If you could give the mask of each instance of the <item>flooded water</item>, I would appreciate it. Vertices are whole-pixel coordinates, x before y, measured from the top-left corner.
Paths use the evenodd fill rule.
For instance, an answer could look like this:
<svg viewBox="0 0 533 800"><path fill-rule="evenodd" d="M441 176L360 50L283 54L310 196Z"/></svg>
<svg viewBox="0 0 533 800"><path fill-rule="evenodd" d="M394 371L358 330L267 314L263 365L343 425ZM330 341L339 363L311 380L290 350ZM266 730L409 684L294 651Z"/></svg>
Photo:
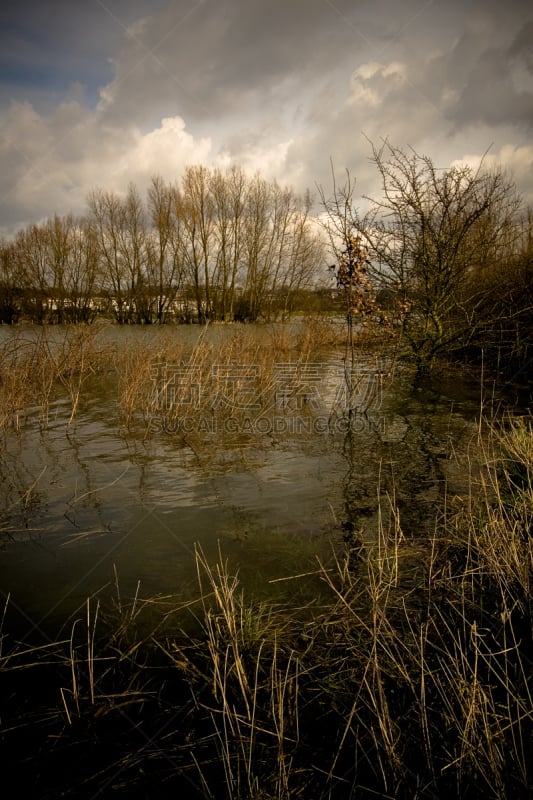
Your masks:
<svg viewBox="0 0 533 800"><path fill-rule="evenodd" d="M378 509L398 507L404 533L425 535L438 499L444 491L464 491L465 473L456 453L465 452L476 434L482 398L479 382L459 372L417 385L409 368L383 361L377 370L374 362L361 356L360 372L364 377L365 411L348 420L341 401L342 352L324 351L300 382L307 389L295 402L278 404L275 414L225 418L223 431L204 420L191 437L161 422L132 430L125 429L118 411L116 382L108 376L97 376L86 385L74 421L69 425L71 405L67 397L58 396L50 406L46 423L31 414L21 430L5 436L0 462L0 589L27 630L59 626L82 605L89 594L115 592L117 578L122 595L196 594L195 547L200 546L210 561L220 554L238 571L245 590L259 597L274 597L297 604L307 602L320 590L317 557L326 563L340 544L348 523L371 542ZM105 335L122 347L125 339L151 336L152 331L109 329ZM179 328L171 335L193 341L199 332L193 328ZM288 579L308 572L308 578ZM221 329L209 335L226 336Z"/></svg>

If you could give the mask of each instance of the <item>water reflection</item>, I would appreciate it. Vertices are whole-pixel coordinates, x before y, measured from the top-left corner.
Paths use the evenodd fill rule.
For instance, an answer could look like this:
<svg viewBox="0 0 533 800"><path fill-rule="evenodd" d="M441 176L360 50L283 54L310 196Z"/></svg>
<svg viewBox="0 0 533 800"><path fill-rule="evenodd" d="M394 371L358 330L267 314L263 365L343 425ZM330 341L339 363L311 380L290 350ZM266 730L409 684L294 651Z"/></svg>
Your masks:
<svg viewBox="0 0 533 800"><path fill-rule="evenodd" d="M269 582L316 569L316 555L327 560L343 535L355 543L372 546L379 515L386 520L398 508L404 533L423 535L431 525L436 501L450 484L457 491L461 480L452 457L476 432L480 388L454 374L453 379L424 385L414 383L411 370L391 364L379 368L387 376L376 395L359 385L359 406L347 427L339 393L340 356L327 353L322 357L320 392L312 395L317 407L287 406L284 413L321 416L329 423L320 429L226 431L227 436L199 435L187 438L175 433L122 429L116 401L116 385L107 377L93 381L81 401L73 425L67 426L71 405L62 399L51 406L45 428L37 419L17 434L7 436L0 460L3 551L0 566L0 587L33 625L42 626L71 612L91 593L112 585L116 571L124 593L134 593L140 580L142 594L188 592L195 585L194 548L198 541L209 559L217 556L219 547L239 570L244 584L258 595L279 591L294 597L294 584ZM371 355L361 359L360 375L368 376L376 366Z"/></svg>

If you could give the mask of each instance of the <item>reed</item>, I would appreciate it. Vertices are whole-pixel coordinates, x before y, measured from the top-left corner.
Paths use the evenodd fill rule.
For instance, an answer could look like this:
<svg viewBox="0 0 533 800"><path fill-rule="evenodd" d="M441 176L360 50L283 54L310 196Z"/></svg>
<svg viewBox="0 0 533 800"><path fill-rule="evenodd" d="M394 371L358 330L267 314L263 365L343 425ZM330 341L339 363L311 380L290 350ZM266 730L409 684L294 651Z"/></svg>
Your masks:
<svg viewBox="0 0 533 800"><path fill-rule="evenodd" d="M162 337L118 353L114 364L118 377L118 402L120 418L127 428L144 430L147 435L162 425L180 433L185 440L200 441L204 432L215 428L222 438L226 432L234 438L234 427L227 429L226 420L247 421L250 426L259 418L277 412L277 368L281 365L293 365L295 370L308 362L318 351L300 343L297 335L283 329L267 326L261 331L249 331L245 328L235 329L215 345L210 339L206 328L190 348L170 337Z"/></svg>
<svg viewBox="0 0 533 800"><path fill-rule="evenodd" d="M0 347L0 431L19 430L28 421L36 419L41 426L47 425L50 403L66 391L71 407L68 425L72 423L76 414L83 387L90 377L105 370L109 361L109 346L100 341L101 328L97 326L71 326L57 330L45 328L25 333L16 330Z"/></svg>
<svg viewBox="0 0 533 800"><path fill-rule="evenodd" d="M324 591L320 604L302 607L261 602L241 589L238 573L221 552L212 561L197 547L197 591L187 596L142 598L140 586L128 601L115 585L112 604L90 598L58 640L33 647L14 642L8 636L9 604L4 612L0 672L7 709L1 720L4 745L13 762L23 740L36 762L34 796L90 797L112 789L127 796L148 796L156 784L160 795L263 800L267 798L433 798L448 797L527 798L531 796L533 732L532 599L533 428L530 418L508 419L498 428L482 425L469 462L471 491L464 497L447 497L437 512L431 537L404 528L393 494L383 498L374 542L341 544L315 569ZM191 355L201 371L213 356L203 341ZM241 340L227 346L228 363L245 349ZM293 576L295 584L310 577Z"/></svg>

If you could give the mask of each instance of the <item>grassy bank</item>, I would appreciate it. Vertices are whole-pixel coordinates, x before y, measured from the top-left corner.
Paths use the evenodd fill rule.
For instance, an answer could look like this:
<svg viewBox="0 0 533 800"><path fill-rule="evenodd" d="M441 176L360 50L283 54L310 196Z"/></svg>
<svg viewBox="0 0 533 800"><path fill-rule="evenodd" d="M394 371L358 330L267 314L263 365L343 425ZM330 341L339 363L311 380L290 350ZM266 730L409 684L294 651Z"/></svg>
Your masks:
<svg viewBox="0 0 533 800"><path fill-rule="evenodd" d="M381 520L373 547L349 540L328 564L317 563L315 576L294 576L293 582L320 579L323 590L320 605L299 608L262 603L244 595L223 553L213 564L197 549L198 590L193 597L122 598L117 580L114 604L104 606L92 597L55 641L17 639L10 603L6 604L0 661L4 781L12 779L25 795L38 798L151 797L246 798L367 798L531 797L532 723L533 432L530 418L481 432L470 458L470 493L464 498L449 496L437 511L432 536L404 529L397 508Z"/></svg>

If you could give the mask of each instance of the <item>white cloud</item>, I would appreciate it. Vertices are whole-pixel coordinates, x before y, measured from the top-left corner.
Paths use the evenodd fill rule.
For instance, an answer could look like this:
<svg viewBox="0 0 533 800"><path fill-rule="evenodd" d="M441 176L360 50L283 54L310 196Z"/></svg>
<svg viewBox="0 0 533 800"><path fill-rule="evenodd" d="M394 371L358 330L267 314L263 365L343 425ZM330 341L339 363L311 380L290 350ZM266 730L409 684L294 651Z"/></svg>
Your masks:
<svg viewBox="0 0 533 800"><path fill-rule="evenodd" d="M186 165L210 162L212 144L210 138L204 138L197 141L187 132L184 120L180 117L163 118L159 127L146 134L135 133L135 144L119 158L113 173L114 181L120 183L136 175L138 181L143 182L152 175L157 174L176 177L182 174Z"/></svg>
<svg viewBox="0 0 533 800"><path fill-rule="evenodd" d="M134 39L141 36L145 33L148 26L148 20L145 16L133 22L126 27L126 35L130 38Z"/></svg>
<svg viewBox="0 0 533 800"><path fill-rule="evenodd" d="M133 180L141 191L155 172L170 180L178 179L187 163L235 164L301 190L331 183L330 158L340 179L346 167L358 178L358 194L379 191L368 138L377 144L386 138L397 146L411 146L444 167L462 158L476 158L493 142L490 156L512 170L516 183L531 197L533 183L531 149L531 24L525 14L511 13L514 0L503 9L479 0L466 4L426 4L421 11L416 0L400 4L385 0L362 4L339 0L333 4L310 0L304 16L296 3L224 0L217 4L155 3L139 0L114 6L115 16L105 13L101 5L83 6L83 19L96 37L104 19L110 28L95 47L76 25L76 5L66 3L78 46L86 45L84 65L92 53L92 73L76 73L76 48L69 48L68 88L62 76L63 96L47 94L47 104L22 91L10 105L11 84L0 82L0 222L7 230L56 213L83 213L87 191L96 186L121 191ZM63 68L55 27L52 42L59 56L48 50L46 63Z"/></svg>
<svg viewBox="0 0 533 800"><path fill-rule="evenodd" d="M489 152L485 154L481 153L468 153L452 162L452 166L468 166L475 170L479 167L482 161L485 168L489 169L501 167L513 181L528 203L533 204L533 145L518 146L511 144L505 144L495 153Z"/></svg>
<svg viewBox="0 0 533 800"><path fill-rule="evenodd" d="M0 163L3 167L0 177L0 213L6 221L4 233L9 231L10 222L17 227L31 220L39 220L57 213L84 213L87 193L97 186L121 192L126 190L130 182L136 183L142 191L153 174L160 174L169 180L178 179L188 164L207 163L211 159L212 144L209 138L196 139L187 129L181 117L164 118L155 129L144 134L133 125L124 126L103 124L100 114L72 102L60 105L50 117L41 116L28 103L12 104L1 127Z"/></svg>
<svg viewBox="0 0 533 800"><path fill-rule="evenodd" d="M376 109L386 101L390 92L395 91L405 82L407 74L407 66L399 62L393 62L386 65L376 62L370 62L362 65L353 72L350 83L351 92L346 102L351 106L366 106L372 109Z"/></svg>

